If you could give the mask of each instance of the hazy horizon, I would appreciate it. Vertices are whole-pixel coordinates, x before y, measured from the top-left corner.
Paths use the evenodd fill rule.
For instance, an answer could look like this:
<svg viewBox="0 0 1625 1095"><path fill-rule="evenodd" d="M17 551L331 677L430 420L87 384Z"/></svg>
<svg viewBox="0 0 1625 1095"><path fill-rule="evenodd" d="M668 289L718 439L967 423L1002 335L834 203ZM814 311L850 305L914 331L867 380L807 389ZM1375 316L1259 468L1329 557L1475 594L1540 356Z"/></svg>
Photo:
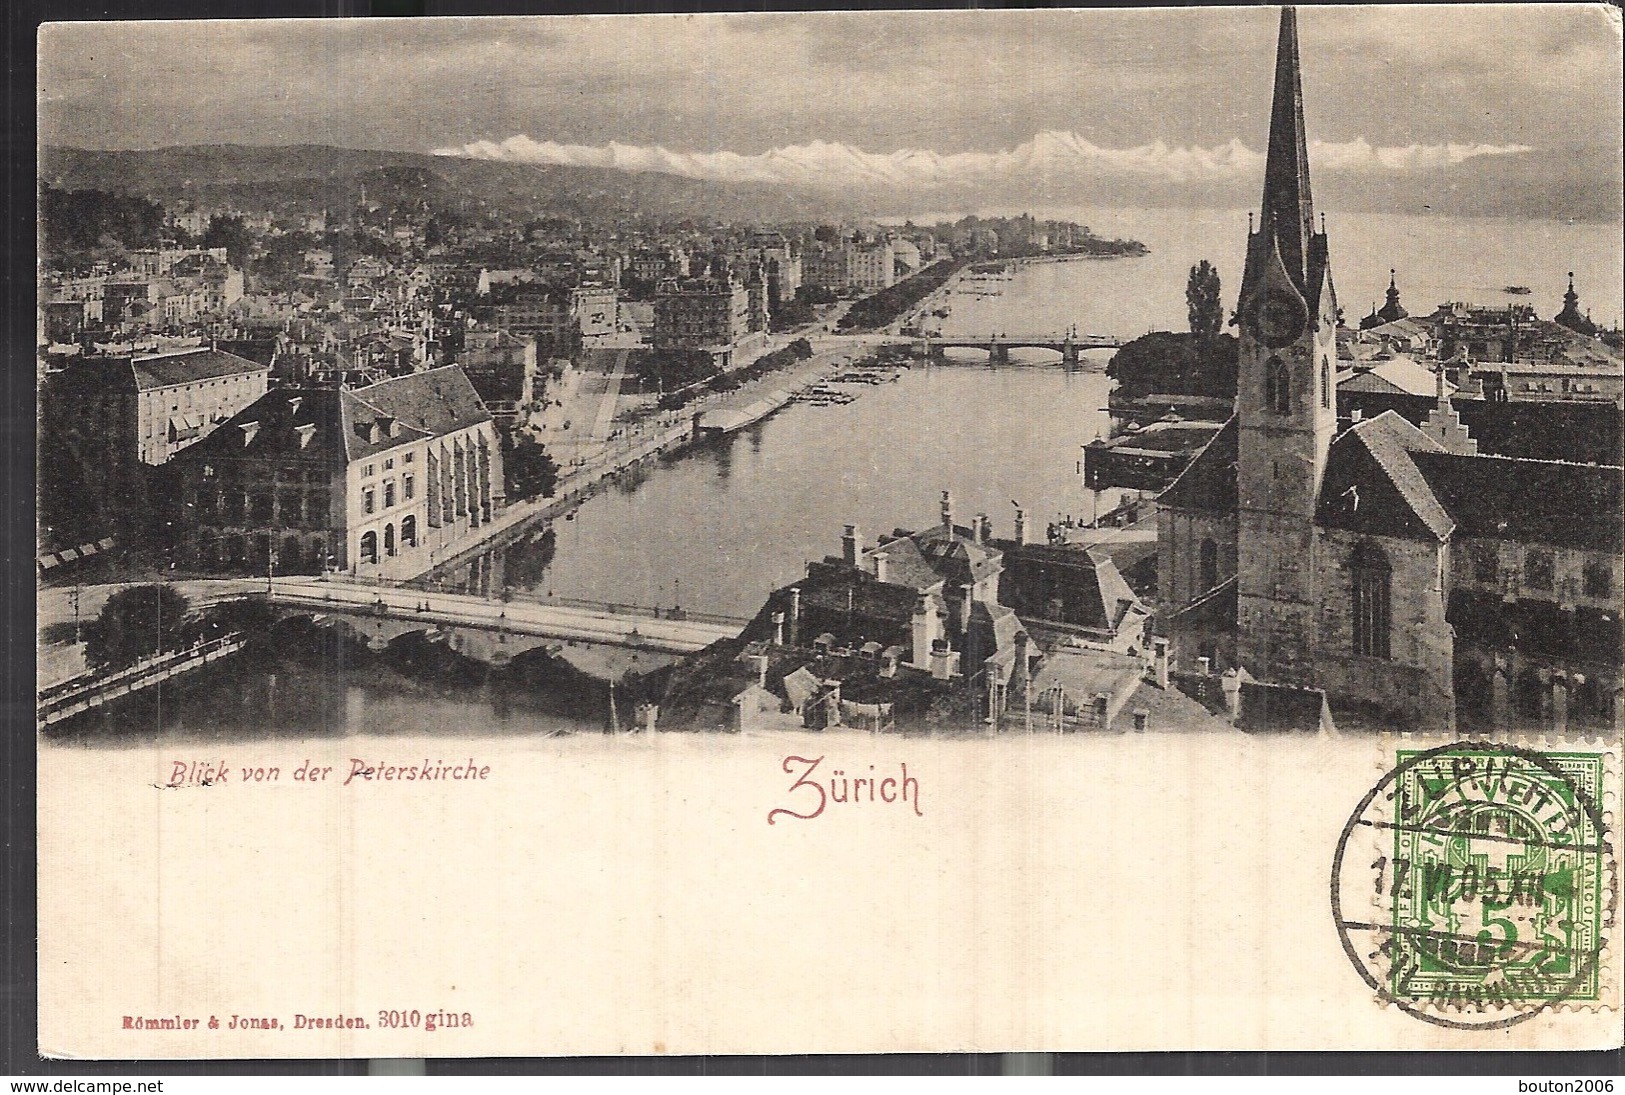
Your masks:
<svg viewBox="0 0 1625 1095"><path fill-rule="evenodd" d="M305 144L662 174L715 183L752 183L956 206L975 194L989 201L1115 202L1138 192L1160 207L1250 202L1261 169L1278 8L1191 8L1155 10L846 12L370 20L246 20L48 24L40 29L39 112L41 144L109 151L228 144L276 147ZM1589 202L1618 219L1622 127L1619 16L1602 5L1468 5L1428 7L1305 8L1300 12L1305 104L1317 186L1358 195L1376 189L1396 212L1426 207L1428 192L1513 196L1522 215Z"/></svg>

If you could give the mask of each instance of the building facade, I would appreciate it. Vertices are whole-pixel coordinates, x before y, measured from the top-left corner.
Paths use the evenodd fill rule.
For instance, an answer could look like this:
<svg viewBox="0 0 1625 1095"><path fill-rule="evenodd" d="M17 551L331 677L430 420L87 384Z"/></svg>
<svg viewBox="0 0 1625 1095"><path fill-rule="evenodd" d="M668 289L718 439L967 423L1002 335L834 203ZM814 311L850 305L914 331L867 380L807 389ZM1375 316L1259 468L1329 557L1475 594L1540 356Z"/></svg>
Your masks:
<svg viewBox="0 0 1625 1095"><path fill-rule="evenodd" d="M501 448L492 417L462 370L452 365L353 389L281 389L267 394L177 460L185 524L181 555L199 569L245 572L312 573L331 568L360 576L418 573L453 554L501 510L504 498Z"/></svg>
<svg viewBox="0 0 1625 1095"><path fill-rule="evenodd" d="M750 295L746 286L736 281L703 278L662 284L655 303L654 349L659 350L683 350L718 349L730 347L750 332Z"/></svg>

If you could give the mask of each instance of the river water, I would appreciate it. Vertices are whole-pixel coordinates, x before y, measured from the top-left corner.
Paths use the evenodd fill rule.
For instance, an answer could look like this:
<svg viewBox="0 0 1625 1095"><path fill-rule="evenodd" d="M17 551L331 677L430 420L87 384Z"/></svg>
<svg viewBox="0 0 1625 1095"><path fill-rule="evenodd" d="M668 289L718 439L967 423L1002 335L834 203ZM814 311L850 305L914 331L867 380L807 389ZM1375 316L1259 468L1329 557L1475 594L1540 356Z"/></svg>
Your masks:
<svg viewBox="0 0 1625 1095"><path fill-rule="evenodd" d="M585 504L572 521L559 524L555 555L545 571L510 557L518 587L556 595L668 605L733 614L752 614L768 590L799 577L806 559L839 552L843 524L855 523L865 535L934 523L940 490L952 490L958 520L986 511L1008 536L1016 500L1042 525L1060 515L1088 516L1092 500L1078 477L1079 447L1106 429L1107 378L1055 368L988 368L971 353L963 364L915 368L844 407L793 406L764 423ZM1498 303L1527 300L1544 316L1557 313L1570 268L1598 320L1613 322L1624 292L1619 234L1608 226L1455 218L1329 217L1334 276L1351 321L1382 299L1391 266L1399 268L1403 300L1419 315L1448 300ZM1206 257L1220 269L1227 308L1233 307L1247 225L1246 212L1071 210L1043 212L1088 225L1101 235L1140 239L1151 252L1138 258L1021 264L996 296L954 292L941 328L948 335L1081 331L1132 336L1154 329L1184 329L1184 288L1190 266ZM1501 290L1512 283L1532 288L1528 297L1510 297ZM1056 360L1038 350L1028 360Z"/></svg>
<svg viewBox="0 0 1625 1095"><path fill-rule="evenodd" d="M860 398L846 406L792 406L754 427L623 480L554 525L553 533L505 548L499 573L515 592L667 606L734 615L752 615L770 589L800 577L807 560L838 552L844 524L857 524L867 541L895 527L917 528L937 520L939 493L950 489L960 522L985 511L1000 535L1010 535L1016 500L1039 526L1061 515L1089 516L1091 501L1078 476L1079 447L1107 429L1105 376L1050 366L992 368L973 360L911 368L891 384L853 388ZM1542 315L1556 314L1569 269L1597 320L1615 322L1624 293L1620 237L1615 226L1441 218L1332 216L1329 224L1335 280L1351 322L1382 297L1389 267L1397 267L1405 306L1421 314L1445 300L1532 303ZM951 295L943 333L1084 331L1132 336L1149 330L1185 327L1184 283L1191 264L1207 257L1221 270L1227 307L1233 306L1247 226L1246 212L1034 210L1089 225L1099 234L1140 239L1151 249L1146 257L1022 265L996 296ZM514 715L509 705L478 689L439 697L401 696L399 682L351 672L334 674L335 701L321 706L322 733L378 732L381 725L455 725L469 733L598 725L598 717ZM248 697L267 693L262 682L230 679L264 671L241 666L220 672L223 684L245 696L231 718L235 731L277 734L285 719ZM199 729L219 711L191 710L183 694L165 721ZM1532 287L1528 297L1509 297L1500 290L1511 283Z"/></svg>

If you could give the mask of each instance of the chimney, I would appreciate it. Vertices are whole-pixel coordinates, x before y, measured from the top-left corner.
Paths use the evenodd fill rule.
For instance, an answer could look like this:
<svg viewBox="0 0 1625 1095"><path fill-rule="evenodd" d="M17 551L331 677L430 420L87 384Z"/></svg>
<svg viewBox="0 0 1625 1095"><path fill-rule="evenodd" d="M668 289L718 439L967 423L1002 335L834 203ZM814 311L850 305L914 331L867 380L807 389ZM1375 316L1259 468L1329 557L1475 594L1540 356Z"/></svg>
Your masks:
<svg viewBox="0 0 1625 1095"><path fill-rule="evenodd" d="M977 542L985 545L991 538L991 522L987 514L981 513L976 516L976 538Z"/></svg>
<svg viewBox="0 0 1625 1095"><path fill-rule="evenodd" d="M1029 679L1029 635L1023 630L1016 633L1015 640L1014 678L1012 683L1024 687Z"/></svg>
<svg viewBox="0 0 1625 1095"><path fill-rule="evenodd" d="M1019 545L1025 545L1026 541L1026 520L1024 510L1017 504L1015 515L1014 540Z"/></svg>
<svg viewBox="0 0 1625 1095"><path fill-rule="evenodd" d="M940 509L942 525L951 532L953 523L952 506L952 497L950 491L944 490L941 497Z"/></svg>
<svg viewBox="0 0 1625 1095"><path fill-rule="evenodd" d="M843 558L847 566L854 567L858 566L861 540L855 524L846 524L842 538Z"/></svg>
<svg viewBox="0 0 1625 1095"><path fill-rule="evenodd" d="M790 592L789 629L788 636L789 644L795 646L799 644L799 623L801 590L797 587L791 587Z"/></svg>
<svg viewBox="0 0 1625 1095"><path fill-rule="evenodd" d="M782 611L773 613L772 618L774 631L773 640L773 645L784 645L785 633L785 614Z"/></svg>

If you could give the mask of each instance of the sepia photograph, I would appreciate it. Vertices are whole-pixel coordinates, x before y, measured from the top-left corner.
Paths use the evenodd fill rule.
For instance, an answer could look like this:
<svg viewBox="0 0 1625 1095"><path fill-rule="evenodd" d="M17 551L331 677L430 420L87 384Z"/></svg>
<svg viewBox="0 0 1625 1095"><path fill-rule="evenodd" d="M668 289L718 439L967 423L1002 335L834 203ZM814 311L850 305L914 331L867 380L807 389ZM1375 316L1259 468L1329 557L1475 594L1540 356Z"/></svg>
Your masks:
<svg viewBox="0 0 1625 1095"><path fill-rule="evenodd" d="M1618 834L1625 707L1625 220L1620 12L1598 3L50 23L38 37L38 777L41 1054L79 1059L1256 1049L1602 1049L1621 1045Z"/></svg>

